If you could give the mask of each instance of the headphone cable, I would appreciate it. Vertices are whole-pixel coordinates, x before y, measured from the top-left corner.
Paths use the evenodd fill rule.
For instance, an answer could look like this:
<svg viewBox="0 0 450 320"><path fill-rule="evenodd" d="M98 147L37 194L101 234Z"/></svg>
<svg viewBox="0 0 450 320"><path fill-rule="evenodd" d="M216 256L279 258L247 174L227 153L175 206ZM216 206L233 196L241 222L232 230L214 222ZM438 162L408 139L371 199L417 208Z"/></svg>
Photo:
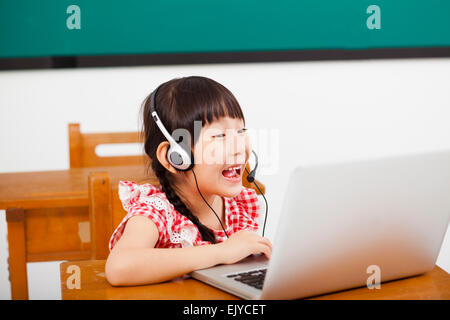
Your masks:
<svg viewBox="0 0 450 320"><path fill-rule="evenodd" d="M268 204L264 194L260 189L257 183L256 184L256 180L253 180L252 184L253 183L255 185L262 196L265 202L265 215L263 229L262 236L264 237L266 222L267 220ZM249 173L249 172L246 167L245 169L248 175Z"/></svg>
<svg viewBox="0 0 450 320"><path fill-rule="evenodd" d="M218 216L214 209L213 209L205 199L202 194L198 186L198 184L195 172L192 167L192 172L193 172L196 185L198 191L203 200L213 212L220 223L221 226L228 239L230 237L229 236L224 227L221 220ZM265 196L256 182L256 181L251 182L254 184L262 196L265 202L265 216L264 220L262 236L264 237L265 231L266 222L267 220L268 204ZM250 173L249 172L246 167L245 169L248 175Z"/></svg>
<svg viewBox="0 0 450 320"><path fill-rule="evenodd" d="M220 223L221 226L224 232L227 237L228 239L229 237L229 236L226 231L223 225L221 220L218 216L216 212L214 210L205 199L202 194L198 186L196 175L193 169L193 168L191 169L194 175L194 177L197 189L203 200L214 213ZM226 213L223 214L226 215Z"/></svg>

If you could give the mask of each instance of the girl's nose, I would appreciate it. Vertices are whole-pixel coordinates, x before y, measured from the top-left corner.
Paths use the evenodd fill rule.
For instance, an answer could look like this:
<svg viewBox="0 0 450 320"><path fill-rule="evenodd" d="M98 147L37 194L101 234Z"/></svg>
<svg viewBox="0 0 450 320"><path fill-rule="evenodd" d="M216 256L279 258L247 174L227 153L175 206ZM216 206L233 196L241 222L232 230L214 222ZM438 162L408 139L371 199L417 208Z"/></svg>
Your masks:
<svg viewBox="0 0 450 320"><path fill-rule="evenodd" d="M229 146L228 151L228 155L233 159L231 159L233 163L244 163L246 159L246 157L248 146L247 140L245 137L239 136L234 136Z"/></svg>

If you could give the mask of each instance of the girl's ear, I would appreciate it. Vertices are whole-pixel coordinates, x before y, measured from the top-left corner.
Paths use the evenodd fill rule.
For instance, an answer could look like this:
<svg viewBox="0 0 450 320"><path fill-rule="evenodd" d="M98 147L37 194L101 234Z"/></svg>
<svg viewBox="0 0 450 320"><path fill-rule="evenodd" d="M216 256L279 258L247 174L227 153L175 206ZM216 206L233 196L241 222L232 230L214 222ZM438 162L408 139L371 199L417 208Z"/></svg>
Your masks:
<svg viewBox="0 0 450 320"><path fill-rule="evenodd" d="M179 172L168 162L167 157L167 153L170 146L169 142L168 141L164 141L159 144L159 145L156 151L156 154L157 158L162 165L170 172L175 174Z"/></svg>

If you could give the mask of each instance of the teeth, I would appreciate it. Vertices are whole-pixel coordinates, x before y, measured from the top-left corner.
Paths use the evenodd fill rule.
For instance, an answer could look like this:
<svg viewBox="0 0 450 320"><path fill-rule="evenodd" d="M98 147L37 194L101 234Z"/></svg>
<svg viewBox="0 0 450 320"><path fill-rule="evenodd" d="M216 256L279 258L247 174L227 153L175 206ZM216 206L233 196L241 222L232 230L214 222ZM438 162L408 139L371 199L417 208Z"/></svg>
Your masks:
<svg viewBox="0 0 450 320"><path fill-rule="evenodd" d="M232 170L236 173L234 174L237 174L237 172L240 168L240 166L233 166L235 167L230 167L225 170Z"/></svg>
<svg viewBox="0 0 450 320"><path fill-rule="evenodd" d="M233 171L235 176L239 175L238 174L238 169L239 171L239 173L240 175L241 165L237 165L235 166L229 167L224 170L225 171Z"/></svg>

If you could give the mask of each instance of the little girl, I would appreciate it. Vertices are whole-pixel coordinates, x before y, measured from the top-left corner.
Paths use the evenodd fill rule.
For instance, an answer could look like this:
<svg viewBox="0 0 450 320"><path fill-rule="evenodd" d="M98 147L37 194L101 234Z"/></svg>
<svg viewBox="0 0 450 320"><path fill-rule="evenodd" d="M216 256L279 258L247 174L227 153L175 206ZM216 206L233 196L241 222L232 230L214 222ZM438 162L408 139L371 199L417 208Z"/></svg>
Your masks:
<svg viewBox="0 0 450 320"><path fill-rule="evenodd" d="M167 152L170 145L152 117L150 107L151 94L143 102L143 132L145 136L144 149L151 162L151 168L161 184L157 187L149 183L141 185L131 181L119 181L119 195L127 214L112 235L110 242L110 251L105 268L107 280L113 285L134 285L156 283L176 278L196 270L220 264L232 264L252 254L263 252L268 259L273 248L269 240L257 234L259 209L257 196L254 190L242 186L242 174L251 152L250 142L246 132L244 116L238 102L230 91L220 84L209 78L194 76L170 80L159 87L154 98L154 106L159 119L171 135L177 128L187 130L193 138L189 145L194 164L191 170L179 171L167 160ZM196 133L195 124L201 122L201 131Z"/></svg>

